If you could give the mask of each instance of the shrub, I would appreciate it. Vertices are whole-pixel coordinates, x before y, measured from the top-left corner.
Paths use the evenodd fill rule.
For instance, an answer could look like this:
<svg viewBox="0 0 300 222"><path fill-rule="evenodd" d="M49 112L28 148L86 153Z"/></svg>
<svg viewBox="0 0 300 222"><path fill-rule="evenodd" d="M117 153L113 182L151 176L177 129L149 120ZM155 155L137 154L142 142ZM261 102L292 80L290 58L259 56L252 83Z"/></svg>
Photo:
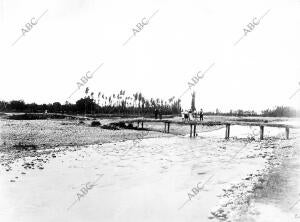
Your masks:
<svg viewBox="0 0 300 222"><path fill-rule="evenodd" d="M91 125L92 127L96 127L101 126L101 123L98 121L92 121Z"/></svg>

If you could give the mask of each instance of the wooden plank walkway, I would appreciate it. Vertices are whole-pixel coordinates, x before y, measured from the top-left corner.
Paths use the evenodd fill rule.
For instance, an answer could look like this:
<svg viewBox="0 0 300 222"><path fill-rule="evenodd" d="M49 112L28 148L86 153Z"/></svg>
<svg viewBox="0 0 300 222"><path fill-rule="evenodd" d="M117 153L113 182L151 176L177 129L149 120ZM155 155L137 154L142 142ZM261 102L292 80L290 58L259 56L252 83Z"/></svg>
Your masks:
<svg viewBox="0 0 300 222"><path fill-rule="evenodd" d="M225 134L225 139L229 139L230 135L230 126L232 125L247 126L255 126L260 127L260 139L263 140L264 138L264 127L268 127L285 128L286 138L289 139L289 135L291 127L292 128L300 128L300 126L296 126L292 125L276 123L251 122L233 121L192 121L174 120L170 120L162 119L162 120L146 118L137 118L133 119L121 120L114 122L117 123L122 123L126 124L132 123L132 124L137 122L138 128L141 122L141 128L143 128L145 122L149 122L162 123L164 124L164 131L165 133L169 133L171 124L186 125L190 125L190 137L194 137L197 135L196 132L197 125L210 126L222 126L222 125L226 127Z"/></svg>

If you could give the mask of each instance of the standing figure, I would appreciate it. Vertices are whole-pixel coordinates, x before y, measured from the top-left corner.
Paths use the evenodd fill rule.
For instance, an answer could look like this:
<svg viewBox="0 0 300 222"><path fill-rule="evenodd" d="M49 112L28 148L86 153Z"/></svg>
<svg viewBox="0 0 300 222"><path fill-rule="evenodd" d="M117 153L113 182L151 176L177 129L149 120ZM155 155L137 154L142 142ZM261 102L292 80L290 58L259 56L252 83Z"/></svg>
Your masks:
<svg viewBox="0 0 300 222"><path fill-rule="evenodd" d="M190 109L188 113L188 119L189 121L193 120L193 113L191 109Z"/></svg>
<svg viewBox="0 0 300 222"><path fill-rule="evenodd" d="M203 121L203 110L201 108L200 113L200 121Z"/></svg>
<svg viewBox="0 0 300 222"><path fill-rule="evenodd" d="M158 117L158 111L159 110L155 109L155 119L159 118Z"/></svg>
<svg viewBox="0 0 300 222"><path fill-rule="evenodd" d="M193 114L193 117L196 121L197 119L197 112L198 111L194 110L192 116Z"/></svg>

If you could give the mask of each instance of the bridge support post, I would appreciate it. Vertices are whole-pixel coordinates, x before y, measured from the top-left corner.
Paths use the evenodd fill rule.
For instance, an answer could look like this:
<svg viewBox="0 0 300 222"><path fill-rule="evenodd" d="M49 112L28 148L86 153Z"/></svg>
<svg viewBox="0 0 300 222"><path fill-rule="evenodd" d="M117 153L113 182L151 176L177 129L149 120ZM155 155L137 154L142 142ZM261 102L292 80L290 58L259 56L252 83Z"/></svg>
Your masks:
<svg viewBox="0 0 300 222"><path fill-rule="evenodd" d="M141 124L142 130L144 128L143 123L142 121Z"/></svg>
<svg viewBox="0 0 300 222"><path fill-rule="evenodd" d="M285 128L286 134L286 139L289 139L289 130L290 132L289 127L287 127Z"/></svg>
<svg viewBox="0 0 300 222"><path fill-rule="evenodd" d="M137 127L139 128L139 120L137 123Z"/></svg>
<svg viewBox="0 0 300 222"><path fill-rule="evenodd" d="M230 135L230 124L226 124L225 138L225 139L229 139Z"/></svg>
<svg viewBox="0 0 300 222"><path fill-rule="evenodd" d="M192 128L192 124L190 124L190 137L192 137L192 133L193 129Z"/></svg>
<svg viewBox="0 0 300 222"><path fill-rule="evenodd" d="M166 126L167 128L166 122L164 122L164 131L166 134Z"/></svg>
<svg viewBox="0 0 300 222"><path fill-rule="evenodd" d="M264 138L264 126L260 126L260 140L263 140Z"/></svg>
<svg viewBox="0 0 300 222"><path fill-rule="evenodd" d="M194 124L194 129L193 136L196 137L196 124Z"/></svg>
<svg viewBox="0 0 300 222"><path fill-rule="evenodd" d="M169 133L170 127L170 123L168 121L167 132L168 133Z"/></svg>

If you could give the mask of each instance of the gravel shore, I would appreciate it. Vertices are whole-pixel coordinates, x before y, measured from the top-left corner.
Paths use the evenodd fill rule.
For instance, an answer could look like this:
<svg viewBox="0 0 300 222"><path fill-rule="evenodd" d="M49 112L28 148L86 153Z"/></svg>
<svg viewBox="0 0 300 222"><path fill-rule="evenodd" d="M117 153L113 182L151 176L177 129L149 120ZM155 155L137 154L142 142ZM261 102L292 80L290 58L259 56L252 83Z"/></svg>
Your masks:
<svg viewBox="0 0 300 222"><path fill-rule="evenodd" d="M71 120L14 120L0 119L1 128L0 185L0 193L4 198L0 203L0 210L5 213L0 217L7 218L7 221L15 221L17 217L27 218L23 221L40 221L42 217L48 221L59 220L83 221L82 215L91 215L90 222L99 220L98 211L102 212L101 218L105 221L118 221L125 218L129 221L131 217L138 221L147 218L148 221L274 221L264 215L259 203L261 197L268 197L267 206L271 205L270 200L278 198L273 191L287 185L282 181L278 183L277 178L285 178L281 175L287 175L292 185L296 179L285 172L285 166L299 166L294 164L290 165L290 160L299 161L294 154L299 154L299 130L292 130L289 141L285 139L284 129L266 129L266 140L259 141L259 129L236 126L232 127L232 137L228 140L224 140L224 129L217 127L201 127L197 138L188 138L189 126L172 126L169 134L162 133L163 125L158 123L144 124L145 130L135 129L113 129L108 126L115 119L105 119L99 120L102 126L92 127L90 120L81 121ZM101 176L100 184L90 191L94 194L74 200L74 193L84 184L90 184ZM280 198L288 199L290 205L298 199L293 198L296 193L296 188L292 193L285 192L286 196ZM32 200L28 193L37 193L38 198ZM45 211L40 207L44 205L51 211ZM295 167L294 172L300 171L299 167ZM64 210L68 208L73 207L71 212ZM50 213L55 210L56 216ZM74 211L72 202L77 203L74 207ZM99 195L103 201L99 201ZM15 209L12 213L11 208ZM152 213L148 214L149 209Z"/></svg>

